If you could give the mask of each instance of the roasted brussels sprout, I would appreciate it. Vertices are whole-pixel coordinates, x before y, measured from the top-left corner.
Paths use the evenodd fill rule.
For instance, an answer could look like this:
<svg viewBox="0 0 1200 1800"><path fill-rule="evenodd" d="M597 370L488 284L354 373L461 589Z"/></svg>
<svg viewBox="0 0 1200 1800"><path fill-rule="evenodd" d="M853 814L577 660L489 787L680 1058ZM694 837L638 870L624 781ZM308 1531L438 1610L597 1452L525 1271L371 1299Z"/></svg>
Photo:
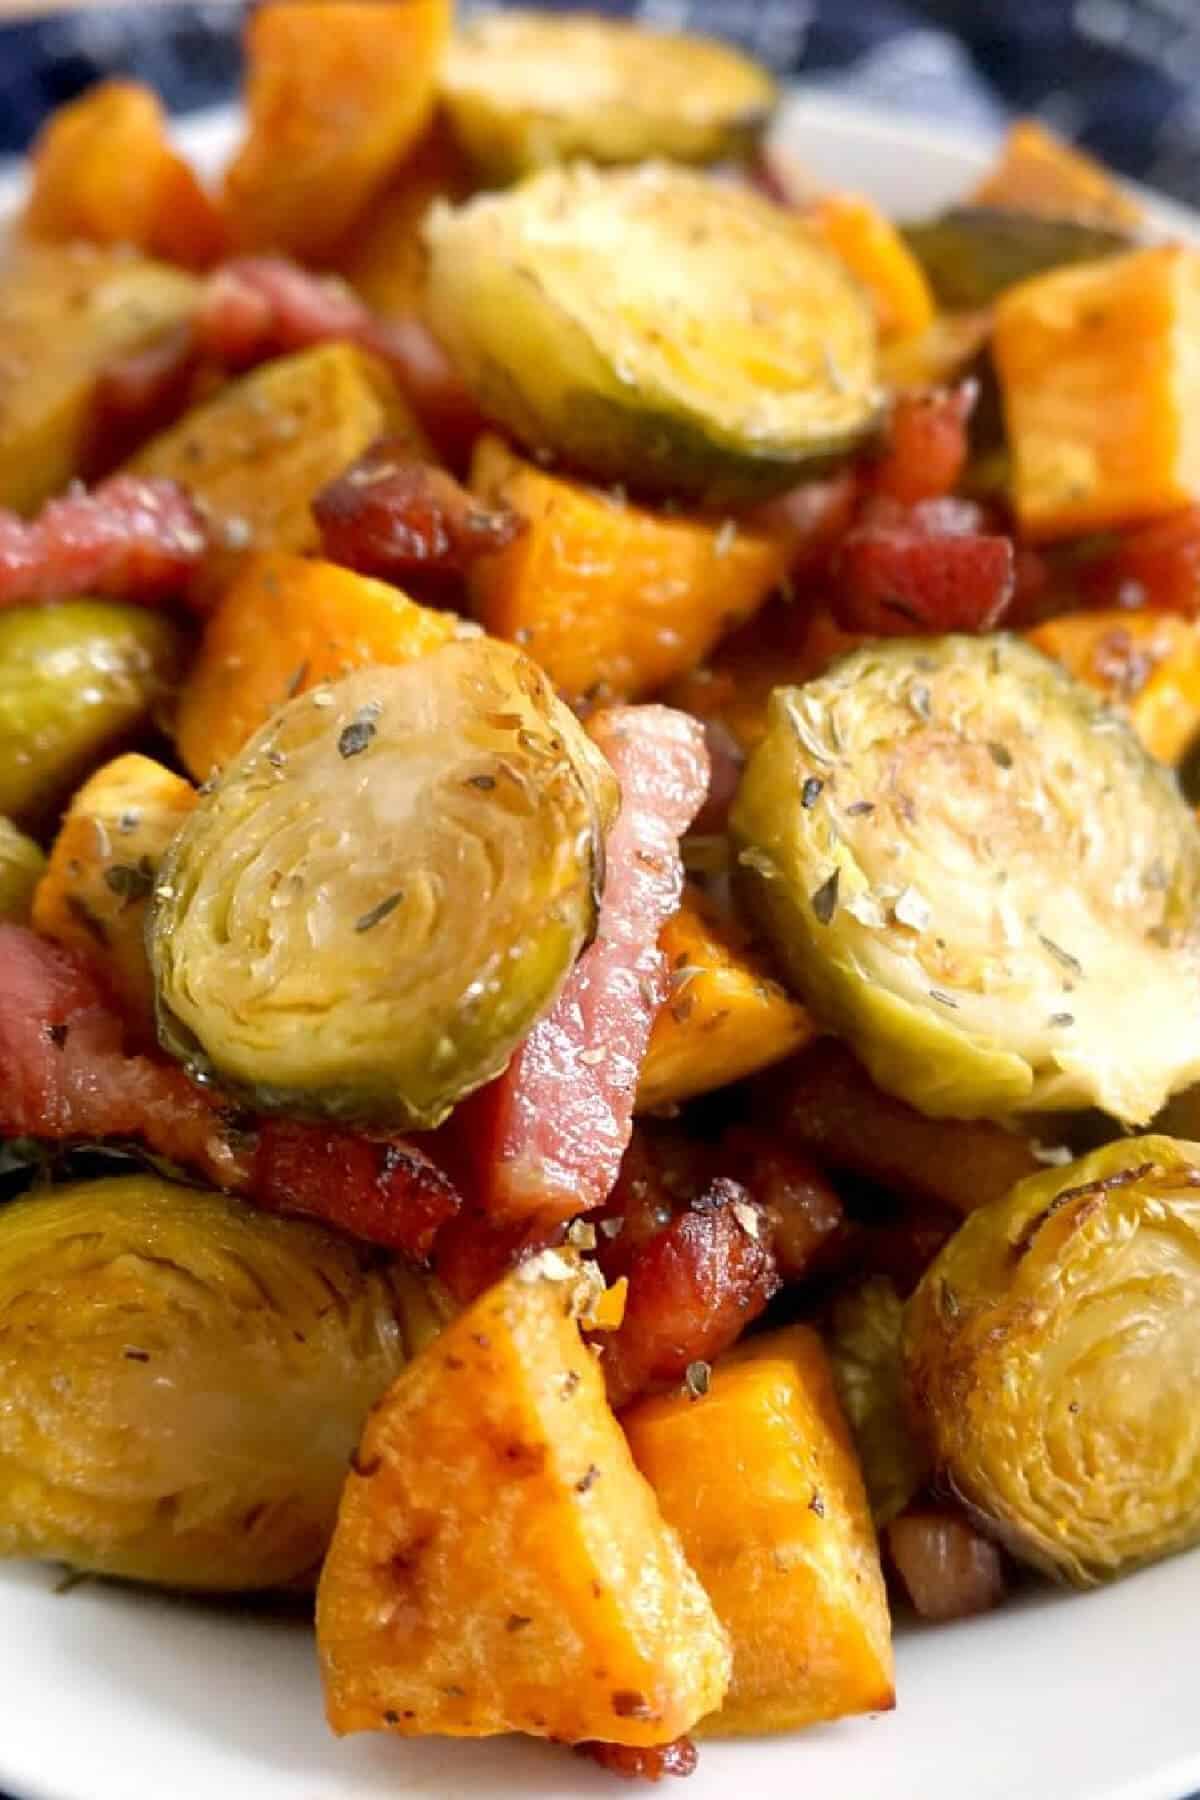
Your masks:
<svg viewBox="0 0 1200 1800"><path fill-rule="evenodd" d="M34 890L45 868L45 857L39 846L19 830L6 818L0 815L0 919L23 923L29 920Z"/></svg>
<svg viewBox="0 0 1200 1800"><path fill-rule="evenodd" d="M352 1243L309 1223L273 1217L222 1196L143 1175L72 1184L15 1201L0 1211L0 1555L54 1558L87 1570L196 1589L260 1589L312 1578L332 1532L342 1483L368 1409L445 1318L435 1288L366 1258Z"/></svg>
<svg viewBox="0 0 1200 1800"><path fill-rule="evenodd" d="M848 273L813 233L760 198L683 168L648 163L634 169L550 168L505 194L478 198L458 209L437 208L429 220L431 318L483 409L536 451L550 449L590 476L717 502L787 487L810 466L851 448L874 426L880 407L873 314Z"/></svg>
<svg viewBox="0 0 1200 1800"><path fill-rule="evenodd" d="M496 1074L556 994L594 926L604 838L617 806L616 778L537 669L520 651L481 636L452 644L407 667L371 667L295 698L256 735L203 798L163 860L150 931L162 1041L195 1070L252 1093L257 1106L390 1126L435 1126L461 1097Z"/></svg>
<svg viewBox="0 0 1200 1800"><path fill-rule="evenodd" d="M817 1017L850 1040L878 1085L933 1116L980 1117L1094 1104L1126 1122L1142 1123L1200 1071L1200 832L1170 773L1148 759L1125 724L1065 672L1022 641L999 636L889 641L846 656L817 681L773 694L767 736L748 764L731 817L746 896Z"/></svg>
<svg viewBox="0 0 1200 1800"><path fill-rule="evenodd" d="M40 608L16 608L0 615L0 811L22 824L38 824L47 818L95 762L136 731L168 692L179 670L182 645L178 631L164 617L134 606L82 601Z"/></svg>
<svg viewBox="0 0 1200 1800"><path fill-rule="evenodd" d="M933 219L907 225L904 237L924 269L940 305L953 309L970 309L989 305L1006 289L1026 279L1061 266L1098 259L1132 247L1134 240L1129 233L1099 223L1068 218L1052 218L988 207L956 207Z"/></svg>
<svg viewBox="0 0 1200 1800"><path fill-rule="evenodd" d="M1200 1144L1151 1136L1115 1142L1069 1165L1025 1180L1008 1197L973 1214L936 1259L909 1303L905 1327L905 1362L910 1404L940 1473L991 1532L1027 1563L1082 1586L1113 1576L1200 1541L1200 1420L1195 1403L1200 1357Z"/></svg>
<svg viewBox="0 0 1200 1800"><path fill-rule="evenodd" d="M836 1296L832 1309L826 1338L839 1396L851 1426L876 1525L883 1526L905 1508L926 1481L929 1465L906 1416L902 1382L901 1347L904 1306L891 1280L876 1275Z"/></svg>
<svg viewBox="0 0 1200 1800"><path fill-rule="evenodd" d="M728 45L694 36L649 31L624 20L506 9L471 20L450 44L443 76L443 100L459 142L485 177L500 184L544 165L581 157L600 164L637 163L655 155L681 162L702 163L746 154L764 125L776 100L776 86L765 70Z"/></svg>

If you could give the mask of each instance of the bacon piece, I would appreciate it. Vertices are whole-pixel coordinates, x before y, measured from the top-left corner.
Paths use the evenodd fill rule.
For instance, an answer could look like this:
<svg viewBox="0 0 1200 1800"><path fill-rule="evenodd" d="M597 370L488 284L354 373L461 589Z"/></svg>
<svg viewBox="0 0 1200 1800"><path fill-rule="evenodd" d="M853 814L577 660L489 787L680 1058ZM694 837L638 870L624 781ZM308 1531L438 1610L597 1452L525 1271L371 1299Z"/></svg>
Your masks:
<svg viewBox="0 0 1200 1800"><path fill-rule="evenodd" d="M208 546L202 518L183 490L175 482L121 475L87 493L81 489L48 502L34 521L27 521L6 510L0 510L0 607L49 601L82 594L150 604L183 590Z"/></svg>
<svg viewBox="0 0 1200 1800"><path fill-rule="evenodd" d="M603 1366L611 1404L620 1409L648 1387L681 1380L694 1362L710 1362L734 1344L780 1286L771 1249L769 1221L745 1188L727 1178L717 1178L688 1206L630 1254L616 1237L609 1246L601 1237L597 1258L607 1276L620 1263L629 1282L622 1325L604 1337Z"/></svg>
<svg viewBox="0 0 1200 1800"><path fill-rule="evenodd" d="M1080 588L1088 608L1151 607L1194 617L1200 610L1200 507L1191 507L1122 534L1113 550L1080 569Z"/></svg>
<svg viewBox="0 0 1200 1800"><path fill-rule="evenodd" d="M0 1137L26 1136L58 1143L128 1138L274 1210L302 1212L414 1257L427 1255L438 1227L460 1204L453 1184L417 1149L401 1140L375 1142L343 1129L272 1120L260 1123L258 1133L231 1125L216 1096L192 1082L180 1067L164 1058L126 1054L122 1018L79 959L21 927L0 924Z"/></svg>
<svg viewBox="0 0 1200 1800"><path fill-rule="evenodd" d="M887 1550L912 1604L922 1618L945 1622L990 1610L1004 1599L1007 1585L1002 1557L996 1546L979 1534L961 1512L949 1507L918 1505L899 1515L886 1526L884 1536Z"/></svg>
<svg viewBox="0 0 1200 1800"><path fill-rule="evenodd" d="M249 1176L249 1163L211 1098L173 1064L147 1056L125 1054L123 1021L80 960L22 927L0 923L0 1137L28 1137L61 1142L115 1138L137 1139L154 1152L201 1171L222 1186L239 1187Z"/></svg>
<svg viewBox="0 0 1200 1800"><path fill-rule="evenodd" d="M470 1102L460 1128L476 1147L478 1194L485 1211L501 1220L564 1220L600 1204L613 1188L630 1135L638 1077L655 1015L666 996L666 969L657 941L662 924L678 907L683 886L678 840L700 808L708 786L708 761L699 724L683 714L662 706L615 707L593 716L588 730L617 773L623 796L622 810L608 841L606 882L596 938L580 959L552 1011L536 1025L503 1074Z"/></svg>
<svg viewBox="0 0 1200 1800"><path fill-rule="evenodd" d="M919 393L899 395L893 406L881 453L869 474L875 493L907 506L952 493L962 476L968 458L968 422L979 394L978 382L968 379L952 389L936 388Z"/></svg>
<svg viewBox="0 0 1200 1800"><path fill-rule="evenodd" d="M174 422L189 406L204 396L203 378L218 379L217 370L203 368L191 322L184 322L151 344L117 358L102 371L95 386L82 468L88 480L99 480L126 460L148 439Z"/></svg>
<svg viewBox="0 0 1200 1800"><path fill-rule="evenodd" d="M847 1227L844 1209L832 1184L810 1159L765 1132L741 1127L727 1134L720 1146L721 1168L743 1184L766 1215L778 1273L785 1284L805 1279L817 1268L824 1269L846 1242Z"/></svg>
<svg viewBox="0 0 1200 1800"><path fill-rule="evenodd" d="M885 636L962 631L983 633L996 625L1014 595L1014 545L1008 536L980 530L980 511L966 502L933 498L906 510L882 499L867 508L860 523L846 536L832 563L835 586L834 609L837 621L845 630Z"/></svg>
<svg viewBox="0 0 1200 1800"><path fill-rule="evenodd" d="M649 1747L632 1747L599 1742L583 1743L575 1746L577 1753L586 1756L608 1771L627 1780L643 1780L655 1783L667 1776L686 1778L694 1773L698 1762L698 1753L692 1741L685 1737L666 1745Z"/></svg>
<svg viewBox="0 0 1200 1800"><path fill-rule="evenodd" d="M524 521L510 510L488 510L446 470L412 458L411 446L398 439L379 441L318 495L312 506L327 558L362 573L399 582L423 574L464 576L477 557L509 546L524 528Z"/></svg>
<svg viewBox="0 0 1200 1800"><path fill-rule="evenodd" d="M439 1229L459 1210L459 1195L449 1179L420 1151L401 1140L374 1140L340 1129L283 1119L261 1122L251 1181L252 1192L263 1206L320 1218L372 1243L399 1250L412 1259L427 1260Z"/></svg>
<svg viewBox="0 0 1200 1800"><path fill-rule="evenodd" d="M446 355L420 319L385 321L376 317L340 279L315 275L282 258L244 257L228 263L210 277L194 326L199 349L232 367L244 367L271 356L299 350L334 339L353 341L387 362L439 450L456 463L467 453L484 422Z"/></svg>
<svg viewBox="0 0 1200 1800"><path fill-rule="evenodd" d="M456 1301L465 1306L482 1294L520 1261L542 1249L562 1243L566 1227L558 1225L547 1228L528 1223L506 1224L492 1219L477 1208L466 1208L439 1229L433 1249L433 1266L438 1277Z"/></svg>

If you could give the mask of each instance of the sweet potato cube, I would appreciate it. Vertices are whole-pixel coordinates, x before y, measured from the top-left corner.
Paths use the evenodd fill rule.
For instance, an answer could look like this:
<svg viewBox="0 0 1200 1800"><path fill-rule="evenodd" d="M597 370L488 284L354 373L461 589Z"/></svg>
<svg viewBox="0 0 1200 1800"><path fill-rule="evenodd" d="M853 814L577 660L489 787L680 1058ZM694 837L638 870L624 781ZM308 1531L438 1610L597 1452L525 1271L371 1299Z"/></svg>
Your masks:
<svg viewBox="0 0 1200 1800"><path fill-rule="evenodd" d="M422 231L430 208L440 199L456 203L468 198L473 185L464 159L447 127L439 117L421 141L390 178L387 185L332 253L329 261L374 312L387 319L410 317L424 312L429 255Z"/></svg>
<svg viewBox="0 0 1200 1800"><path fill-rule="evenodd" d="M1124 713L1148 753L1170 766L1178 764L1200 732L1200 621L1154 610L1134 611L1119 609L1066 614L1043 623L1028 634L1031 642L1063 664L1078 679L1100 692L1115 709Z"/></svg>
<svg viewBox="0 0 1200 1800"><path fill-rule="evenodd" d="M450 28L451 0L272 0L253 11L246 32L248 134L226 175L224 202L232 235L240 248L283 250L305 259L319 256L335 244L426 126L432 111L441 56Z"/></svg>
<svg viewBox="0 0 1200 1800"><path fill-rule="evenodd" d="M1195 347L1200 334L1200 249L1166 245L1053 271L1017 285L998 302L993 346L1013 457L1013 501L1025 536L1041 541L1118 527L1166 513L1200 498L1200 383Z"/></svg>
<svg viewBox="0 0 1200 1800"><path fill-rule="evenodd" d="M462 629L454 615L419 606L398 589L324 561L277 552L248 556L207 623L201 646L179 698L175 737L184 763L199 781L224 765L289 696L373 663L396 664L413 660L452 640Z"/></svg>
<svg viewBox="0 0 1200 1800"><path fill-rule="evenodd" d="M171 144L165 112L155 93L138 82L110 81L99 84L52 114L31 151L32 186L22 225L30 237L59 243L77 239L105 245L127 244L189 267L205 268L221 255L225 235L218 211L192 170Z"/></svg>
<svg viewBox="0 0 1200 1800"><path fill-rule="evenodd" d="M972 204L1061 219L1068 217L1132 230L1142 221L1142 209L1098 161L1059 138L1035 118L1016 120L1007 133L999 158L971 196Z"/></svg>
<svg viewBox="0 0 1200 1800"><path fill-rule="evenodd" d="M407 1368L368 1420L319 1588L318 1637L330 1723L339 1733L388 1727L404 1735L483 1736L515 1730L572 1742L595 1739L635 1746L668 1743L721 1703L730 1670L727 1639L607 1405L601 1373L570 1312L571 1282L540 1274L534 1263L489 1290Z"/></svg>
<svg viewBox="0 0 1200 1800"><path fill-rule="evenodd" d="M894 1704L890 1622L877 1545L862 1479L823 1346L813 1330L797 1325L753 1341L714 1368L707 1394L698 1399L676 1393L640 1402L622 1417L635 1459L657 1494L733 1643L733 1674L725 1705L703 1728L715 1735L787 1730L851 1714L888 1709Z"/></svg>
<svg viewBox="0 0 1200 1800"><path fill-rule="evenodd" d="M721 918L696 887L687 888L679 911L666 923L659 941L670 971L670 995L655 1022L639 1082L638 1109L643 1111L677 1102L731 1083L781 1060L816 1035L808 1012L777 983L751 947L746 933L731 919Z"/></svg>
<svg viewBox="0 0 1200 1800"><path fill-rule="evenodd" d="M48 865L33 898L33 925L38 932L77 952L93 968L121 1006L128 1023L143 1044L155 1042L152 976L145 941L146 912L162 855L196 802L196 792L187 781L146 756L128 753L104 765L75 793L54 843Z"/></svg>
<svg viewBox="0 0 1200 1800"><path fill-rule="evenodd" d="M869 198L854 193L834 193L819 200L812 220L834 253L867 292L876 313L881 340L886 343L922 333L932 324L936 311L933 295L923 270L896 227Z"/></svg>
<svg viewBox="0 0 1200 1800"><path fill-rule="evenodd" d="M253 548L306 552L316 548L320 537L310 509L315 495L381 436L392 435L411 441L414 455L426 454L425 438L383 364L367 353L346 343L330 343L273 360L220 390L143 448L129 466L135 473L176 479L189 489L213 521L225 547L212 555L208 577L214 591L230 578L242 553Z"/></svg>
<svg viewBox="0 0 1200 1800"><path fill-rule="evenodd" d="M522 643L567 697L575 699L596 691L611 699L637 699L701 661L719 637L749 618L782 580L789 560L784 539L718 519L664 514L538 468L488 436L476 448L470 487L489 504L509 506L527 520L528 527L510 548L476 562L469 581L474 614L491 634Z"/></svg>

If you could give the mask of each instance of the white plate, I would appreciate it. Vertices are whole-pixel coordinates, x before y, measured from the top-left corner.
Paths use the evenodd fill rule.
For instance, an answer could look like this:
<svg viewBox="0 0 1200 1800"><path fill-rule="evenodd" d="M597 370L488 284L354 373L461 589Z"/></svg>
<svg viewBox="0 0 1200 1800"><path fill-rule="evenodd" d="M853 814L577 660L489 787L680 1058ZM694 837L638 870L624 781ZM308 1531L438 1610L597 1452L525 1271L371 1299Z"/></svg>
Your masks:
<svg viewBox="0 0 1200 1800"><path fill-rule="evenodd" d="M22 1800L532 1800L579 1800L622 1793L613 1779L552 1747L506 1740L469 1744L362 1737L336 1743L324 1729L311 1633L302 1620L173 1600L94 1583L57 1596L53 1571L10 1564L0 1569L0 1782ZM703 1747L699 1769L679 1800L791 1800L798 1792L850 1800L1178 1800L1200 1785L1200 1720L1195 1673L1200 1613L1200 1552L1093 1595L1045 1593L983 1620L900 1634L897 1713L775 1740ZM800 95L784 113L778 142L819 178L872 191L886 206L910 216L954 198L987 160L988 146L874 115L828 98ZM179 134L186 147L206 163L217 161L230 139L231 118L223 113L190 122ZM1196 221L1163 205L1162 222L1192 232ZM15 190L0 179L0 219Z"/></svg>

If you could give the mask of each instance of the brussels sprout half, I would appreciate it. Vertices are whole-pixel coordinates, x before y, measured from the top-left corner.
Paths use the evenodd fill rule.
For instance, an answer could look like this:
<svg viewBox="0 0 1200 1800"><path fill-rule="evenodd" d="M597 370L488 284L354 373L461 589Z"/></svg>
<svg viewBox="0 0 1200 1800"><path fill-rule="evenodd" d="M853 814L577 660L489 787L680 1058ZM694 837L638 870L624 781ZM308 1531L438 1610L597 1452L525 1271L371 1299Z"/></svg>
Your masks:
<svg viewBox="0 0 1200 1800"><path fill-rule="evenodd" d="M785 488L819 463L853 448L877 423L882 397L877 382L875 324L869 305L841 264L802 224L752 194L680 167L646 163L634 169L597 170L587 165L548 169L509 192L434 211L429 223L431 319L484 410L536 451L551 450L586 475L718 504Z"/></svg>
<svg viewBox="0 0 1200 1800"><path fill-rule="evenodd" d="M464 1095L497 1074L557 993L593 928L602 876L603 838L619 804L615 777L533 663L512 647L482 637L454 643L406 667L371 667L295 698L256 735L197 806L162 863L150 926L160 1037L193 1071L250 1093L258 1107L392 1127L435 1126Z"/></svg>
<svg viewBox="0 0 1200 1800"><path fill-rule="evenodd" d="M60 1559L83 1569L188 1588L240 1590L311 1580L332 1532L345 1473L369 1408L447 1317L437 1290L314 1224L274 1217L214 1193L144 1175L79 1183L15 1201L0 1211L0 1554Z"/></svg>
<svg viewBox="0 0 1200 1800"><path fill-rule="evenodd" d="M992 1116L1094 1104L1126 1122L1145 1123L1168 1096L1200 1074L1200 833L1169 772L1147 758L1126 726L1060 668L1017 639L1002 637L893 640L849 655L817 681L773 694L767 735L748 766L731 816L746 896L815 1014L850 1041L879 1085L934 1116Z"/></svg>
<svg viewBox="0 0 1200 1800"><path fill-rule="evenodd" d="M1048 217L998 207L955 207L935 218L910 224L904 228L904 239L923 267L941 307L973 310L989 305L1010 286L1053 269L1110 256L1133 247L1138 240L1130 233L1093 221Z"/></svg>
<svg viewBox="0 0 1200 1800"><path fill-rule="evenodd" d="M906 1380L915 1421L927 1439L938 1469L986 1527L1028 1563L1082 1586L1110 1577L1200 1541L1200 1418L1195 1399L1200 1376L1200 1145L1161 1137L1126 1139L1019 1184L1008 1198L973 1213L935 1260L909 1303L905 1329Z"/></svg>
<svg viewBox="0 0 1200 1800"><path fill-rule="evenodd" d="M601 164L637 163L655 155L683 162L710 162L747 153L773 110L778 89L766 70L727 44L683 34L650 31L624 20L508 9L469 20L450 45L443 76L443 98L455 135L485 178L501 183L549 163L582 157Z"/></svg>

